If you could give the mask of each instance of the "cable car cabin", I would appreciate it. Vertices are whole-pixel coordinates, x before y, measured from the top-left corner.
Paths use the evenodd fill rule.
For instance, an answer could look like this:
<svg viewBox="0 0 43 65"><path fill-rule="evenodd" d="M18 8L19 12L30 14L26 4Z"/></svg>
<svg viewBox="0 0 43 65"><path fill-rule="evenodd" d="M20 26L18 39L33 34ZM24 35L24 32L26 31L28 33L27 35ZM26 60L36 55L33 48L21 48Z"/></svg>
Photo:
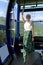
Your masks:
<svg viewBox="0 0 43 65"><path fill-rule="evenodd" d="M1 53L0 54L1 56L0 56L0 63L1 63L1 65L3 65L5 59L6 60L7 57L9 56L10 57L11 56L11 60L12 60L12 58L14 57L13 54L15 54L15 53L20 53L23 47L23 35L24 35L24 27L23 26L24 24L21 22L22 20L21 20L21 13L24 7L24 18L26 18L26 15L29 14L31 15L31 21L34 24L34 40L33 43L35 45L35 51L37 51L38 50L39 51L38 49L42 50L42 54L43 54L43 0L8 0L10 2L8 3L8 7L6 11L7 11L7 14L6 14L6 22L5 22L5 25L2 24L2 25L0 24L0 31L1 33L0 33L0 36L1 38L0 39L1 39L1 42L3 44L3 43L7 43L4 46L0 47ZM39 62L40 62L40 57L39 54L38 55L34 53L34 55L37 55L37 57L35 56L35 59L37 59L38 58ZM6 53L4 53L4 55L2 54L5 48ZM36 60L35 65L38 65L38 64L36 64L37 61ZM19 61L20 62L20 59L17 60L17 62ZM15 4L17 8L15 9ZM5 35L5 38L4 38L4 35ZM15 62L15 60L13 59L14 61ZM5 40L4 42L3 40ZM3 58L3 56L5 57ZM42 65L42 64L39 64ZM4 9L6 9L4 8ZM17 14L15 15L15 14ZM4 47L4 49L3 48ZM9 56L9 55L11 55ZM2 34L3 34L3 35ZM3 37L3 38L2 37ZM4 39L3 38L4 38ZM3 40L2 39L3 39ZM1 45L1 44L0 44ZM37 49L37 50L36 49ZM2 62L3 61L3 62ZM16 64L16 63L15 63ZM18 64L19 65L19 64Z"/></svg>
<svg viewBox="0 0 43 65"><path fill-rule="evenodd" d="M23 43L23 37L22 37L22 41L21 41L21 36L23 36L23 26L22 27L23 23L20 22L21 21L20 18L21 18L21 12L22 12L23 7L26 7L24 8L25 10L24 10L24 18L28 12L31 15L31 20L33 23L34 24L34 44L35 44L35 47L36 49L42 49L43 48L43 31L42 30L43 30L43 18L42 18L43 17L41 13L43 13L43 0L38 0L38 1L37 0L21 0L21 1L20 0L19 1L18 0L9 0L8 10L7 10L7 16L6 16L6 39L7 39L7 44L9 49L11 45L12 47L14 47L13 40L14 40L14 37L17 44L16 45L18 46L22 44L20 42L22 42ZM17 14L16 11L15 11L16 9L14 9L15 3L17 4L17 7L19 7L17 8ZM15 12L17 16L16 16L16 22L14 23L15 20L15 17L14 17L15 16ZM37 16L37 15L39 15ZM38 25L38 24L40 24ZM16 28L14 29L14 28ZM12 36L14 36L12 37ZM26 13L26 14L25 13ZM38 18L37 18L38 17ZM13 21L13 22L12 21ZM16 34L15 34L16 33ZM14 35L13 34L14 34ZM12 38L13 38L13 39ZM18 48L19 48L19 47ZM9 51L10 51L10 50Z"/></svg>

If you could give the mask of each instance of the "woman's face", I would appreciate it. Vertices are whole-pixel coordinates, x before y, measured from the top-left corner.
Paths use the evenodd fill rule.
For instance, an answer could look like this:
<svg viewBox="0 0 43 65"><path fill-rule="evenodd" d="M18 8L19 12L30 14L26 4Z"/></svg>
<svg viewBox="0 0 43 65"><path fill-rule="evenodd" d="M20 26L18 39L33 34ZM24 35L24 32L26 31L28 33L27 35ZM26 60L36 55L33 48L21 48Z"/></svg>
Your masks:
<svg viewBox="0 0 43 65"><path fill-rule="evenodd" d="M29 16L27 19L26 17L26 21L30 21L30 20Z"/></svg>
<svg viewBox="0 0 43 65"><path fill-rule="evenodd" d="M27 15L26 18L27 21L30 21L30 17L31 19L30 15Z"/></svg>

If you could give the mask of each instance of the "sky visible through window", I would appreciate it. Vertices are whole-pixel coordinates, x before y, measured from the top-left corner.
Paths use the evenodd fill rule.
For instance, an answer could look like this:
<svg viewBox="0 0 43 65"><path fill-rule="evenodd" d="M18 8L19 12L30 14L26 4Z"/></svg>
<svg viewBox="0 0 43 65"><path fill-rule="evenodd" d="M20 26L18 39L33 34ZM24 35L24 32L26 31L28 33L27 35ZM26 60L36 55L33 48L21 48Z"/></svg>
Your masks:
<svg viewBox="0 0 43 65"><path fill-rule="evenodd" d="M43 11L38 11L34 12L24 12L24 18L26 18L26 14L30 14L31 16L31 20L43 20ZM8 0L0 0L0 17L6 17L7 10L8 4ZM17 10L16 12L17 8L17 3L14 8L14 18L17 19ZM20 16L20 21L22 18L21 17L21 13ZM43 6L43 5L37 5L39 6ZM3 5L2 6L2 4L3 4Z"/></svg>

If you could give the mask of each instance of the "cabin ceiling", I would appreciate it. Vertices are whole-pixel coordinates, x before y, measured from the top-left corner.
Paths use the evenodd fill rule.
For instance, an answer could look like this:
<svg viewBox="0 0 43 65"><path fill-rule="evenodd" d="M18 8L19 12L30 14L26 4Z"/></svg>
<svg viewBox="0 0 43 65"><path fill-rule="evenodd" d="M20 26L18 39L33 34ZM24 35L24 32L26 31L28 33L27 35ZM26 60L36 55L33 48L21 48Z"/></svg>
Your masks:
<svg viewBox="0 0 43 65"><path fill-rule="evenodd" d="M25 5L23 4L27 5L31 5L32 3L32 5L39 4L43 4L43 0L14 0L17 2L21 5Z"/></svg>
<svg viewBox="0 0 43 65"><path fill-rule="evenodd" d="M43 0L11 0L9 1L13 2L11 1L19 3L21 5L25 5L23 4L28 5L34 5L39 4L43 4Z"/></svg>

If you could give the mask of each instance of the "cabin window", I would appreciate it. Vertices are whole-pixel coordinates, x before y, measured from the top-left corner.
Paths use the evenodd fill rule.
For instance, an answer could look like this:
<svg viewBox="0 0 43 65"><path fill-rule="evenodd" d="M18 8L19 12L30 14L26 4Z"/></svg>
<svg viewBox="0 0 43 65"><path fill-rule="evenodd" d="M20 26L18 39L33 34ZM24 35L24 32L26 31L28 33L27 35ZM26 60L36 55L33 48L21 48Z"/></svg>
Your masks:
<svg viewBox="0 0 43 65"><path fill-rule="evenodd" d="M7 1L0 1L0 44L5 44L6 42L6 17L8 5L9 2Z"/></svg>

